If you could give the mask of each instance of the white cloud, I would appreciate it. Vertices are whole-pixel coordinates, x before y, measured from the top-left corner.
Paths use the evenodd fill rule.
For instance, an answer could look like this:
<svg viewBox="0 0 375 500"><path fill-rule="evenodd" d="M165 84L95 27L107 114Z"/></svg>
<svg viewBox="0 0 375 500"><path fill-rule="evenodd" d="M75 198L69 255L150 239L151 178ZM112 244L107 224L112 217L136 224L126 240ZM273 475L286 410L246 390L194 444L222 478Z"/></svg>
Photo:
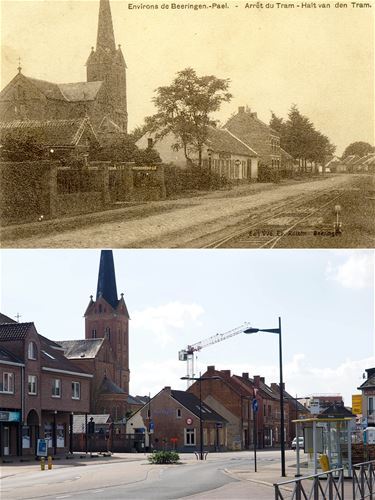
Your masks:
<svg viewBox="0 0 375 500"><path fill-rule="evenodd" d="M360 251L350 254L345 262L335 266L329 261L326 268L326 276L328 280L336 281L342 286L346 288L357 289L361 289L373 286L374 258L374 252L358 252Z"/></svg>
<svg viewBox="0 0 375 500"><path fill-rule="evenodd" d="M186 327L189 322L197 322L198 318L204 313L204 309L199 305L194 303L190 304L186 304L176 301L155 307L151 307L141 310L137 310L132 313L132 327L135 329L144 329L155 335L163 347L168 343L175 340L173 334L175 330L180 330Z"/></svg>

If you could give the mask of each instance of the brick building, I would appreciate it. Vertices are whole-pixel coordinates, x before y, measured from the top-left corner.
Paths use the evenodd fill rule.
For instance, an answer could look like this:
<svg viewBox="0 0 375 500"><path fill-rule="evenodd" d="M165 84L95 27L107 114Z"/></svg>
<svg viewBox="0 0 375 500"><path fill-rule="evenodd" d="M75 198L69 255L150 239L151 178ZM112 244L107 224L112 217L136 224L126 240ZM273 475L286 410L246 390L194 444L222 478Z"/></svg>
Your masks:
<svg viewBox="0 0 375 500"><path fill-rule="evenodd" d="M122 133L127 133L127 120L126 63L120 46L116 47L110 5L109 0L100 0L96 51L93 47L86 63L87 71L87 82L61 84L40 80L23 75L21 66L18 69L18 73L0 93L0 114L3 121L28 120L71 120L88 116L96 132L101 133L113 132Z"/></svg>
<svg viewBox="0 0 375 500"><path fill-rule="evenodd" d="M200 450L200 399L193 394L183 391L173 390L169 387L165 387L133 415L129 419L127 423L127 433L143 435L146 449L174 449L180 452L195 452ZM227 449L227 420L206 403L202 401L202 425L204 450L211 451L222 451Z"/></svg>
<svg viewBox="0 0 375 500"><path fill-rule="evenodd" d="M18 323L3 315L0 319L0 456L17 455L34 455L36 451L37 438L46 438L48 442L48 452L52 454L63 453L71 450L72 413L86 413L89 409L89 397L92 375L86 373L79 367L64 357L63 351L59 345L39 334L36 329L34 323Z"/></svg>
<svg viewBox="0 0 375 500"><path fill-rule="evenodd" d="M280 137L278 133L259 119L256 112L253 112L246 107L242 106L238 108L238 112L227 121L224 127L232 133L247 145L254 149L259 154L259 166L267 166L276 169L281 169L281 160Z"/></svg>
<svg viewBox="0 0 375 500"><path fill-rule="evenodd" d="M254 424L254 413L252 409L252 402L255 397L258 402L258 410L256 414L257 442L257 447L262 448L276 446L280 446L280 413L279 392L266 385L264 377L256 376L250 378L248 373L244 373L240 376L231 374L230 370L216 370L214 366L208 366L202 377L206 379L212 378L212 380L202 380L202 399L227 420L227 435L228 449L249 449L253 446ZM289 436L289 408L286 404L284 408L285 426L285 435ZM199 390L199 382L196 382L187 390L197 395Z"/></svg>
<svg viewBox="0 0 375 500"><path fill-rule="evenodd" d="M59 343L64 350L65 356L87 372L94 375L91 393L90 413L109 413L114 422L124 421L127 410L127 398L129 394L129 315L123 294L118 299L113 254L111 250L101 250L96 300L91 296L85 314L85 339L61 341Z"/></svg>

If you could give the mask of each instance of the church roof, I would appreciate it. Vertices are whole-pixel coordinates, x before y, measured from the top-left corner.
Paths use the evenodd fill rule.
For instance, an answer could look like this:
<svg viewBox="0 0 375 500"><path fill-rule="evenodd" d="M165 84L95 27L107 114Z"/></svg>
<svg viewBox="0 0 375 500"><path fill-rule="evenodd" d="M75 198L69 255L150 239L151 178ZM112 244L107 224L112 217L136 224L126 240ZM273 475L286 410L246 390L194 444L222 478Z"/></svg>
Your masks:
<svg viewBox="0 0 375 500"><path fill-rule="evenodd" d="M70 359L91 359L96 357L104 341L104 338L100 338L96 339L70 340L57 342L62 346L64 350L65 356Z"/></svg>
<svg viewBox="0 0 375 500"><path fill-rule="evenodd" d="M125 394L125 391L116 384L110 379L108 377L104 377L100 387L100 393L105 394Z"/></svg>
<svg viewBox="0 0 375 500"><path fill-rule="evenodd" d="M47 98L61 100L65 100L65 99L61 92L57 83L50 82L33 78L24 75L20 75L25 78L40 90Z"/></svg>
<svg viewBox="0 0 375 500"><path fill-rule="evenodd" d="M58 84L59 89L66 100L70 102L89 101L95 100L99 91L103 84L103 81L96 81L92 82L82 82L72 83Z"/></svg>
<svg viewBox="0 0 375 500"><path fill-rule="evenodd" d="M98 27L97 38L97 49L101 48L109 52L113 52L116 50L114 32L110 4L109 0L100 0L99 13Z"/></svg>
<svg viewBox="0 0 375 500"><path fill-rule="evenodd" d="M102 250L101 253L99 271L97 289L96 299L103 297L113 308L117 307L119 301L118 300L116 282L114 263L113 258L113 254L112 250Z"/></svg>
<svg viewBox="0 0 375 500"><path fill-rule="evenodd" d="M64 120L29 120L21 121L19 120L7 122L0 122L0 140L4 140L8 135L15 139L25 139L32 135L39 137L44 146L65 147L73 147L77 145L86 129L88 128L91 136L97 138L87 117L78 119Z"/></svg>

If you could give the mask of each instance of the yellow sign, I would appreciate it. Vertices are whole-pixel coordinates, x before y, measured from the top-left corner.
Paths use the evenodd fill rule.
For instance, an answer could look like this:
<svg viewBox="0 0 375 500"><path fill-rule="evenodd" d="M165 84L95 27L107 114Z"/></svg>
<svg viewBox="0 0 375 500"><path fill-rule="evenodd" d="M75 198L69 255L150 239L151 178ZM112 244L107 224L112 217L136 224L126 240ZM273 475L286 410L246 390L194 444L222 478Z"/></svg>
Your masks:
<svg viewBox="0 0 375 500"><path fill-rule="evenodd" d="M352 395L352 413L356 415L361 415L362 413L362 395L358 394L354 395Z"/></svg>

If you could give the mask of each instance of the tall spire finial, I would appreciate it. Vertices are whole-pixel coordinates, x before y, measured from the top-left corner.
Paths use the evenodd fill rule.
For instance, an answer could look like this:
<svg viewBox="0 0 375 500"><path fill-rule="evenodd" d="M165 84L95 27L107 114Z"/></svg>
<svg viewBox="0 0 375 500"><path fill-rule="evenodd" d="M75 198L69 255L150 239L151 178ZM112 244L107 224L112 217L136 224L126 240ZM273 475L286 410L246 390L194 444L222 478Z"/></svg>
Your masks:
<svg viewBox="0 0 375 500"><path fill-rule="evenodd" d="M103 297L114 309L118 304L118 300L116 282L114 263L112 250L102 250L101 253L99 271L97 291L96 299Z"/></svg>
<svg viewBox="0 0 375 500"><path fill-rule="evenodd" d="M99 15L98 27L97 40L97 49L101 48L108 52L112 53L116 51L115 39L114 34L112 18L110 5L109 0L100 0Z"/></svg>
<svg viewBox="0 0 375 500"><path fill-rule="evenodd" d="M19 56L18 61L19 64L17 69L19 74L20 74L22 70L21 63L21 59Z"/></svg>

